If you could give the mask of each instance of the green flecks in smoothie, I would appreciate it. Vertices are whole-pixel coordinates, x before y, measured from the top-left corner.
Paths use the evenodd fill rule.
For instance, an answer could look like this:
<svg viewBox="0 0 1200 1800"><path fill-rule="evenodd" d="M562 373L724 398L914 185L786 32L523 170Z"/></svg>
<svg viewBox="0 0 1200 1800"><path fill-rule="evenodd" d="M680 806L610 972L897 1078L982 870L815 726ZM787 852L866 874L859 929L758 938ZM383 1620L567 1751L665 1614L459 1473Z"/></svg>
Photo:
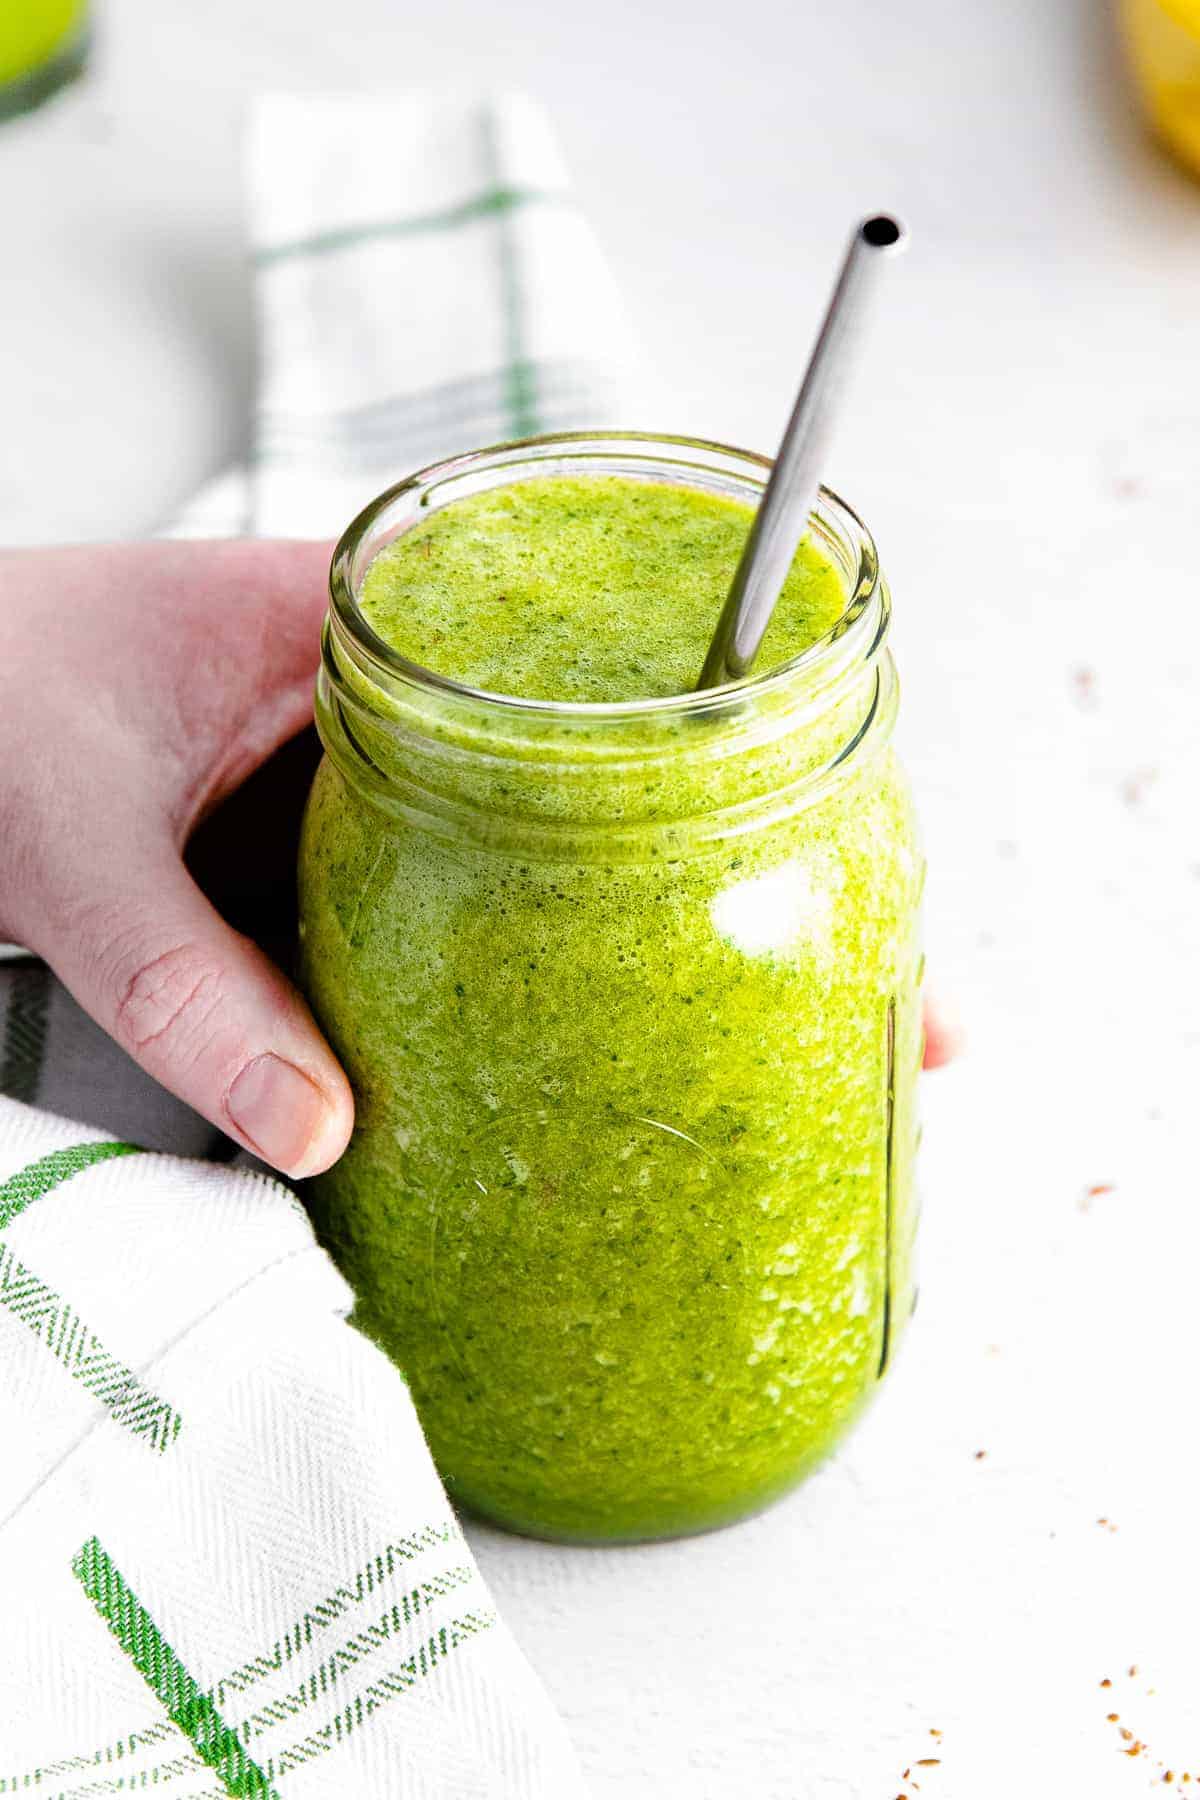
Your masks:
<svg viewBox="0 0 1200 1800"><path fill-rule="evenodd" d="M482 690L528 698L602 702L669 696L693 688L750 527L751 508L731 499L657 482L609 476L538 478L473 495L441 510L385 547L368 569L360 595L362 612L376 633L409 660ZM846 608L842 576L810 538L801 544L778 602L757 664L763 671L789 660L831 632Z"/></svg>

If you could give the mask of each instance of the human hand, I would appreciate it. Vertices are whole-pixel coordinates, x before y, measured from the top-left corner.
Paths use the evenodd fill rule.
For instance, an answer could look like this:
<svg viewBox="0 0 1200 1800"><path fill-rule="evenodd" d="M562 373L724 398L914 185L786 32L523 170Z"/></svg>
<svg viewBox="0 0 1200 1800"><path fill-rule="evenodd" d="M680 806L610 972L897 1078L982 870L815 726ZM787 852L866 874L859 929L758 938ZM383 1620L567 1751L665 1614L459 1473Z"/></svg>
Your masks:
<svg viewBox="0 0 1200 1800"><path fill-rule="evenodd" d="M317 543L239 542L107 546L0 554L0 614L6 625L0 691L0 939L16 941L42 955L80 1003L150 1074L246 1147L293 1177L316 1173L341 1155L353 1122L349 1084L298 993L262 951L219 917L184 867L183 850L195 827L311 717L329 549Z"/></svg>

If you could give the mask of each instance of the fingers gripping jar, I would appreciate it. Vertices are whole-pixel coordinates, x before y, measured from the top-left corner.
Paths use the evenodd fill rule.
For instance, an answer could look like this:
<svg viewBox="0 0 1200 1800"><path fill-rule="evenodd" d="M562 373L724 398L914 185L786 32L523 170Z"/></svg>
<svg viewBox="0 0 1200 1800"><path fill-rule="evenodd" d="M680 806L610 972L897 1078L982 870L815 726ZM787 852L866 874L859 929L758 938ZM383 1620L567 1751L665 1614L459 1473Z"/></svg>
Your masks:
<svg viewBox="0 0 1200 1800"><path fill-rule="evenodd" d="M846 505L823 492L812 527L845 584L846 608L834 632L786 665L724 690L617 704L536 702L476 692L407 662L375 636L356 599L371 559L401 531L479 489L552 474L621 475L756 502L769 465L708 443L629 436L546 439L467 456L426 471L385 494L352 524L336 551L316 711L326 752L307 810L300 866L303 983L357 1093L358 1121L347 1155L308 1194L318 1230L357 1292L356 1318L406 1373L440 1470L458 1501L520 1532L584 1540L641 1539L707 1529L755 1510L794 1484L838 1442L884 1373L912 1301L914 1094L920 1055L918 913L923 874L907 784L890 746L898 686L885 642L890 606L869 534Z"/></svg>

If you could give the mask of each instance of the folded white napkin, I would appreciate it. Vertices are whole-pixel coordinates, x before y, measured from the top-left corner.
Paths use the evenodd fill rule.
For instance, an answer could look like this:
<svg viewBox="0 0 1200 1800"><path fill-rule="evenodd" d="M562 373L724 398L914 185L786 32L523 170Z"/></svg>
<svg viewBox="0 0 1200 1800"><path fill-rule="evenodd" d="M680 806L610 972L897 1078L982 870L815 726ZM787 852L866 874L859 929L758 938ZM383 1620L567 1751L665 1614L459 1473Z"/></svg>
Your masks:
<svg viewBox="0 0 1200 1800"><path fill-rule="evenodd" d="M247 531L266 536L335 534L381 489L441 456L541 432L631 424L633 351L618 292L591 229L574 204L559 151L541 111L522 95L491 102L474 97L416 96L399 101L271 96L257 102L250 146L250 204L260 355L254 467L221 477L183 514L172 535L200 536Z"/></svg>
<svg viewBox="0 0 1200 1800"><path fill-rule="evenodd" d="M0 1207L0 1791L63 1800L152 1788L171 1797L278 1796L280 1800L570 1800L582 1786L566 1736L529 1666L496 1615L433 1468L403 1380L346 1321L352 1298L287 1189L262 1174L130 1149L131 1143L198 1152L212 1131L154 1085L86 1019L38 963L0 965L0 1093ZM431 458L510 435L617 422L626 341L611 283L539 115L526 101L270 98L257 107L250 148L262 376L254 467L215 482L179 524L181 534L334 532L379 489ZM123 1144L53 1114L89 1119L130 1140Z"/></svg>
<svg viewBox="0 0 1200 1800"><path fill-rule="evenodd" d="M69 1800L146 1788L188 1800L228 1795L301 1800L559 1797L582 1791L568 1742L531 1669L497 1616L434 1470L404 1382L384 1356L345 1322L352 1298L287 1188L257 1173L142 1152L10 1101L0 1100L0 1789Z"/></svg>

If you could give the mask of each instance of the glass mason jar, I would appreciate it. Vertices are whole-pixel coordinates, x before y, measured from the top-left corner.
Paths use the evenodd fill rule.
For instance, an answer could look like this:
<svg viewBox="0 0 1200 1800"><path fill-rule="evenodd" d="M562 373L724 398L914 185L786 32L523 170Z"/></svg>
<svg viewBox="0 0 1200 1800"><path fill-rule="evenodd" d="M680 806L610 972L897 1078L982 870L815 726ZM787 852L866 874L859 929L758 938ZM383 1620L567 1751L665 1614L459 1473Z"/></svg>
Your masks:
<svg viewBox="0 0 1200 1800"><path fill-rule="evenodd" d="M784 666L718 691L609 705L516 699L471 690L407 662L372 633L355 598L375 553L434 509L484 488L555 474L634 477L757 502L769 464L715 444L633 435L548 437L445 461L396 486L360 514L336 549L316 711L326 753L307 808L300 867L302 983L358 1095L357 1129L342 1162L310 1186L316 1227L357 1292L356 1318L407 1375L438 1466L458 1502L529 1534L594 1541L676 1535L733 1521L788 1489L833 1447L879 1382L912 1303L914 1096L920 1055L918 910L923 874L907 785L890 746L898 686L885 641L890 605L869 534L844 502L823 491L812 527L845 582L846 610L834 633Z"/></svg>
<svg viewBox="0 0 1200 1800"><path fill-rule="evenodd" d="M81 72L86 62L88 45L88 7L85 0L19 0L18 4L0 2L0 120L31 110Z"/></svg>

